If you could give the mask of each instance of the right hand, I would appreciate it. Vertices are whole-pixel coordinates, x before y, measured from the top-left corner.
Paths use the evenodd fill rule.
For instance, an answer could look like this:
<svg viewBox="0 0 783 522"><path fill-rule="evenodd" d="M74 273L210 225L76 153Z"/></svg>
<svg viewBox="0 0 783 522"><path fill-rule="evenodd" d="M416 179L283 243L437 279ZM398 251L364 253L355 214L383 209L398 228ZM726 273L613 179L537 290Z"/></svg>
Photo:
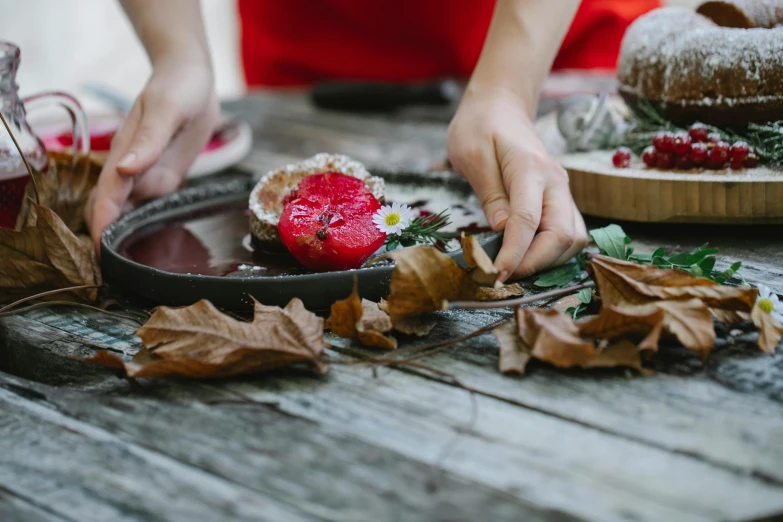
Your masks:
<svg viewBox="0 0 783 522"><path fill-rule="evenodd" d="M185 62L157 63L155 70L114 139L109 154L85 209L85 219L99 253L100 235L107 226L138 203L174 192L180 185L188 169L210 138L217 122L220 110L214 87L213 74L208 62Z"/></svg>

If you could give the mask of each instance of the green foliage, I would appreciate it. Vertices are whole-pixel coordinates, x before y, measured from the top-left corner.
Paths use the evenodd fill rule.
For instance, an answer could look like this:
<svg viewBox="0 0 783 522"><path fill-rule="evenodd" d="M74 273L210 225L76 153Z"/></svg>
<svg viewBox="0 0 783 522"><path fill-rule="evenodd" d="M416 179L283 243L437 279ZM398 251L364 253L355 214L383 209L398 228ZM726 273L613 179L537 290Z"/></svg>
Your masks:
<svg viewBox="0 0 783 522"><path fill-rule="evenodd" d="M385 243L387 251L395 250L398 246L408 247L416 245L424 245L433 246L445 252L445 245L450 239L440 231L451 223L449 215L444 210L438 214L414 218L406 229L397 234L392 234L388 235Z"/></svg>

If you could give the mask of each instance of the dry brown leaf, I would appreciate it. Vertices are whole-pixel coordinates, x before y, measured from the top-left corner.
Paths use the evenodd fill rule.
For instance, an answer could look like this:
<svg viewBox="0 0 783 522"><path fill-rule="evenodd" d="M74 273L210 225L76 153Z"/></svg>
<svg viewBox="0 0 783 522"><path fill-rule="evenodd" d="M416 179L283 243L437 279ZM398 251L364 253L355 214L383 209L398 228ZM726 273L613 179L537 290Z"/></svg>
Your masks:
<svg viewBox="0 0 783 522"><path fill-rule="evenodd" d="M49 171L44 174L36 173L36 182L38 190L38 203L54 211L63 221L68 228L75 232L80 231L84 226L83 215L87 200L99 177L103 162L98 156L92 155L88 158L79 157L74 169L72 153L66 152L49 152ZM31 205L27 204L23 209L24 221L28 227L35 226L37 219L36 209ZM34 200L33 185L29 184L28 189L29 200Z"/></svg>
<svg viewBox="0 0 783 522"><path fill-rule="evenodd" d="M566 313L567 309L572 307L576 307L583 303L576 294L572 294L564 297L553 304L552 304L551 308L561 313Z"/></svg>
<svg viewBox="0 0 783 522"><path fill-rule="evenodd" d="M345 299L334 303L331 307L331 312L325 326L338 336L357 340L364 346L388 349L395 349L398 343L392 336L383 335L392 329L392 321L388 314L380 309L378 304L368 300L360 300L356 282L351 295Z"/></svg>
<svg viewBox="0 0 783 522"><path fill-rule="evenodd" d="M519 335L523 343L530 347L531 355L535 358L562 368L584 365L590 360L595 358L598 354L594 343L581 339L578 327L572 319L566 315L551 309L529 308L519 307L516 315Z"/></svg>
<svg viewBox="0 0 783 522"><path fill-rule="evenodd" d="M101 285L102 281L97 259L96 251L91 243L83 241L76 236L52 210L36 204L32 204L37 214L37 228L40 232L49 262L55 269L61 273L71 286L92 285ZM94 301L97 297L97 289L87 289L79 291L87 300Z"/></svg>
<svg viewBox="0 0 783 522"><path fill-rule="evenodd" d="M526 367L531 358L530 348L524 344L519 336L519 331L516 322L512 320L494 329L493 334L497 341L499 346L499 370L501 373L508 374L512 373L522 375L525 373Z"/></svg>
<svg viewBox="0 0 783 522"><path fill-rule="evenodd" d="M397 317L392 320L394 330L407 335L414 335L420 337L427 336L438 323L431 313L419 316Z"/></svg>
<svg viewBox="0 0 783 522"><path fill-rule="evenodd" d="M467 235L463 232L460 238L463 256L469 267L471 267L470 274L472 279L480 285L492 287L499 286L499 271L494 266L492 261L483 249L474 235Z"/></svg>
<svg viewBox="0 0 783 522"><path fill-rule="evenodd" d="M704 359L715 344L715 333L714 326L709 310L698 298L687 301L660 301L639 305L612 306L604 305L599 315L579 325L581 334L592 338L613 340L629 334L640 334L646 336L639 346L640 349L656 350L661 333L667 333L677 338L682 345L698 353Z"/></svg>
<svg viewBox="0 0 783 522"><path fill-rule="evenodd" d="M475 299L479 301L494 301L508 299L524 295L525 291L518 283L512 283L514 284L503 285L497 288L481 287L478 288L476 294Z"/></svg>
<svg viewBox="0 0 783 522"><path fill-rule="evenodd" d="M68 229L56 214L49 209L34 203L30 203L37 216L36 226L24 228L19 231L4 229L0 230L0 299L16 299L33 295L47 290L84 285L101 285L100 269L94 249L89 241L85 242ZM69 299L78 298L93 301L97 298L97 289L85 289L74 292L72 297L67 294L59 295L58 299Z"/></svg>
<svg viewBox="0 0 783 522"><path fill-rule="evenodd" d="M604 368L627 367L632 368L640 372L646 372L642 365L640 350L635 344L627 340L620 340L599 351L598 355L581 366L588 369L595 368Z"/></svg>
<svg viewBox="0 0 783 522"><path fill-rule="evenodd" d="M241 374L256 373L297 363L311 363L318 371L325 371L323 329L323 319L306 310L300 300L294 299L284 308L265 306L255 301L255 315L252 322L239 321L221 313L210 303L204 300L185 308L160 307L137 332L146 347L130 361L118 361L116 356L105 352L88 361L110 367L119 367L120 362L128 377L153 377L218 378Z"/></svg>
<svg viewBox="0 0 783 522"><path fill-rule="evenodd" d="M659 300L682 301L696 298L704 302L709 308L749 312L755 303L758 292L753 288L734 287L716 283L705 278L696 277L680 270L672 269L661 269L651 266L641 265L604 256L598 255L591 257L587 264L587 269L596 284L604 305L616 306L642 304Z"/></svg>
<svg viewBox="0 0 783 522"><path fill-rule="evenodd" d="M390 295L387 301L388 309L393 320L399 317L415 316L441 309L446 301L472 299L476 293L477 285L466 272L451 258L432 247L416 246L391 253L396 265L391 277Z"/></svg>
<svg viewBox="0 0 783 522"><path fill-rule="evenodd" d="M771 314L765 312L758 306L754 306L751 313L751 318L759 331L758 345L761 350L767 354L774 355L780 342L783 337L783 326L774 319Z"/></svg>
<svg viewBox="0 0 783 522"><path fill-rule="evenodd" d="M714 319L722 323L730 325L740 324L751 319L751 314L746 312L741 312L730 310L713 309L715 308L709 310Z"/></svg>

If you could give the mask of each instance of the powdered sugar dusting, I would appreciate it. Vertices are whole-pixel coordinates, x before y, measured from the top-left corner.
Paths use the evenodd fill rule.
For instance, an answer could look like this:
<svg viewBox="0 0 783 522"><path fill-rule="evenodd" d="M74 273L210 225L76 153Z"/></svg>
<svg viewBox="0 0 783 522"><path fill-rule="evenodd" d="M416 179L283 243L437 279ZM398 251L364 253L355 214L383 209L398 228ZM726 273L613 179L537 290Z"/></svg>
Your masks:
<svg viewBox="0 0 783 522"><path fill-rule="evenodd" d="M677 105L715 106L719 105L728 107L753 103L783 102L783 27L744 29L721 27L703 16L685 8L668 7L656 10L640 18L629 28L623 41L618 69L619 85L621 92L645 99Z"/></svg>

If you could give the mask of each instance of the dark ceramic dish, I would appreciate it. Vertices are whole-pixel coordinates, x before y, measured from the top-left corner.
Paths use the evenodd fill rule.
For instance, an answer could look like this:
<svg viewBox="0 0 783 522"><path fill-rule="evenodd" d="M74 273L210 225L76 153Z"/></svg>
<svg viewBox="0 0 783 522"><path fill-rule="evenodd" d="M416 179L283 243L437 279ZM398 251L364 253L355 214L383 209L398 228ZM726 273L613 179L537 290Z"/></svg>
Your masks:
<svg viewBox="0 0 783 522"><path fill-rule="evenodd" d="M192 304L206 298L217 306L237 310L247 309L251 304L250 295L265 304L283 306L296 297L300 298L308 309L317 311L328 310L332 302L349 296L355 276L358 281L360 296L375 300L387 296L393 265L389 264L338 272L308 273L283 258L282 265L276 261L281 254L253 253L249 243L246 207L253 181L249 179L203 184L151 202L125 215L106 230L101 241L103 276L112 286L160 305L176 306ZM400 173L379 174L387 180L387 199L422 207L431 198L434 211L449 207L456 221L454 231L460 225L480 234L480 243L493 259L501 247L502 234L486 231L482 214L469 185L461 178L448 174L419 175ZM449 253L461 264L465 263L460 250Z"/></svg>

